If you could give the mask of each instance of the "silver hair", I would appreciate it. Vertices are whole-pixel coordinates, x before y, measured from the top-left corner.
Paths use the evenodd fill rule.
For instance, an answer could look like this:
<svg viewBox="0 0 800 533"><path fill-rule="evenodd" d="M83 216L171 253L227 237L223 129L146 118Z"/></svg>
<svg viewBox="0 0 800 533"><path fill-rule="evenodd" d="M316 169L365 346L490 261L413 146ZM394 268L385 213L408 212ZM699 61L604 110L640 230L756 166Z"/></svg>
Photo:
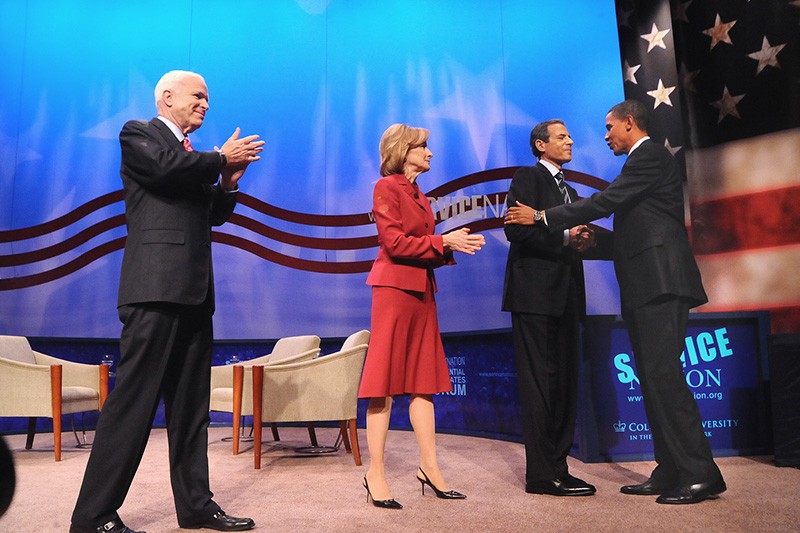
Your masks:
<svg viewBox="0 0 800 533"><path fill-rule="evenodd" d="M163 75L156 85L154 91L156 107L158 108L162 99L163 92L167 90L173 90L180 81L189 77L197 77L203 80L202 76L194 72L182 70L172 70Z"/></svg>

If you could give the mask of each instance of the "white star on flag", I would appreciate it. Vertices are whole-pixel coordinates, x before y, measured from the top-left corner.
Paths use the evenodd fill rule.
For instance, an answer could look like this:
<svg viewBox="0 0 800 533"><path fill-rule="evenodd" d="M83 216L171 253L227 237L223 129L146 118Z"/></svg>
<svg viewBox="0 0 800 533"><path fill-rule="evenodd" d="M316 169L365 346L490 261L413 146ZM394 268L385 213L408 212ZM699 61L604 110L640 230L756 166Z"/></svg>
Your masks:
<svg viewBox="0 0 800 533"><path fill-rule="evenodd" d="M765 67L770 66L780 68L777 58L777 54L787 45L783 44L771 46L766 36L764 35L761 50L747 55L749 57L758 61L758 64L756 74L759 74Z"/></svg>
<svg viewBox="0 0 800 533"><path fill-rule="evenodd" d="M626 59L623 66L624 73L624 80L632 82L634 84L638 84L636 79L635 74L639 69L642 65L637 65L631 66Z"/></svg>
<svg viewBox="0 0 800 533"><path fill-rule="evenodd" d="M664 144L665 148L667 148L674 157L676 153L681 150L682 146L678 146L674 147L671 146L668 139L665 139Z"/></svg>
<svg viewBox="0 0 800 533"><path fill-rule="evenodd" d="M663 49L666 49L666 46L664 42L664 38L670 29L659 31L655 23L653 23L651 33L641 35L640 37L648 42L648 47L647 51L648 53L657 46Z"/></svg>
<svg viewBox="0 0 800 533"><path fill-rule="evenodd" d="M731 115L737 118L741 118L736 107L740 100L744 99L745 94L733 96L729 93L728 87L724 85L722 98L710 104L720 110L718 120L719 124L727 115Z"/></svg>
<svg viewBox="0 0 800 533"><path fill-rule="evenodd" d="M658 80L658 88L652 91L647 91L647 94L655 99L654 105L653 109L657 108L662 102L672 107L672 103L669 96L675 89L675 87L665 87L661 79Z"/></svg>
<svg viewBox="0 0 800 533"><path fill-rule="evenodd" d="M724 42L733 45L733 43L729 35L731 28L738 22L735 20L725 23L722 22L719 14L717 12L714 26L703 31L704 34L709 35L712 39L710 47L712 49L720 42Z"/></svg>

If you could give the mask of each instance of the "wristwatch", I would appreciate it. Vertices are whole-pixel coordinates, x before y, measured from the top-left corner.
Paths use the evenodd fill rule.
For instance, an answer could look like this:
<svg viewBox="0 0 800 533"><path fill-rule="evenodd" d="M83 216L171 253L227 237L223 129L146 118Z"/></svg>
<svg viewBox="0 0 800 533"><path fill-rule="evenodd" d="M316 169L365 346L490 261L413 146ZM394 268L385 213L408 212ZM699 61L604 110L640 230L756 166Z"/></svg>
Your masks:
<svg viewBox="0 0 800 533"><path fill-rule="evenodd" d="M543 219L544 211L539 210L535 210L533 216L534 223L535 222L541 222Z"/></svg>
<svg viewBox="0 0 800 533"><path fill-rule="evenodd" d="M227 158L222 149L218 149L217 152L219 153L222 164L222 168L225 168L227 165Z"/></svg>

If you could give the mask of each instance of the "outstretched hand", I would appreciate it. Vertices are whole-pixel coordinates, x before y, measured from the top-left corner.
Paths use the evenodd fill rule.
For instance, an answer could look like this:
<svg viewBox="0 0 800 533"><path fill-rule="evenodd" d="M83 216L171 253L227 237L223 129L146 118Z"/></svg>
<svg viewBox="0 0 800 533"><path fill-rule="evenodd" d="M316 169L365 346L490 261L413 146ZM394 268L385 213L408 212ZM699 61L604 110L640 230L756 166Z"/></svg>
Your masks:
<svg viewBox="0 0 800 533"><path fill-rule="evenodd" d="M569 246L579 252L582 252L596 245L595 231L589 225L580 225L574 227L569 230Z"/></svg>
<svg viewBox="0 0 800 533"><path fill-rule="evenodd" d="M470 228L461 228L461 229L442 235L445 249L474 255L475 252L480 250L485 243L484 235L478 234L470 234Z"/></svg>
<svg viewBox="0 0 800 533"><path fill-rule="evenodd" d="M263 146L266 141L259 141L259 135L251 135L240 138L240 129L238 126L234 132L222 146L222 150L226 156L227 162L227 166L235 168L249 164L260 159L259 153L263 151Z"/></svg>

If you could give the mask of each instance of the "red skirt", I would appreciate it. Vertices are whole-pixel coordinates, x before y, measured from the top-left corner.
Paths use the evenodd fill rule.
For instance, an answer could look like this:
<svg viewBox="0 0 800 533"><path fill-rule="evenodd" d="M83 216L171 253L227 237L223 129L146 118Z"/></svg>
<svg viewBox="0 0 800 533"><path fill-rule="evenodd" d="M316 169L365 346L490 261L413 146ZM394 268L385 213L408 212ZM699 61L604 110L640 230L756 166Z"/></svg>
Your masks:
<svg viewBox="0 0 800 533"><path fill-rule="evenodd" d="M429 279L424 293L403 290L391 287L374 286L372 290L371 336L359 390L359 398L385 397L406 394L432 394L452 391L448 367L441 339L433 290Z"/></svg>

